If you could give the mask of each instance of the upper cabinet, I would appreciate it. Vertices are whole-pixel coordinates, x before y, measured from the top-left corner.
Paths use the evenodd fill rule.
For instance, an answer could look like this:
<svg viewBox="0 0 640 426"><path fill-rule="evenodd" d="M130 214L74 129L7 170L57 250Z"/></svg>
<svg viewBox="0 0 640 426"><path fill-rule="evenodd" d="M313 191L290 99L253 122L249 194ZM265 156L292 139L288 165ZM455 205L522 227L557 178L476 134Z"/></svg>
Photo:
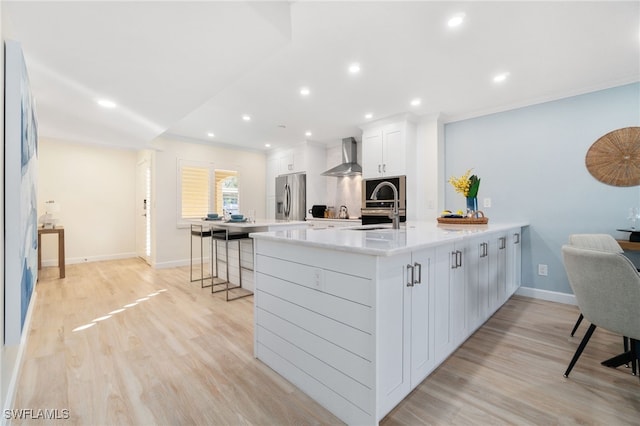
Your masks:
<svg viewBox="0 0 640 426"><path fill-rule="evenodd" d="M272 155L269 156L268 163L269 171L272 176L276 176L284 174L294 173L300 171L296 169L295 155L293 147L288 149L278 151ZM303 162L299 161L297 162L300 164Z"/></svg>
<svg viewBox="0 0 640 426"><path fill-rule="evenodd" d="M362 146L362 158L363 178L372 178L386 176L407 175L407 157L408 147L414 135L415 131L412 133L408 123L403 121L374 125L363 129Z"/></svg>

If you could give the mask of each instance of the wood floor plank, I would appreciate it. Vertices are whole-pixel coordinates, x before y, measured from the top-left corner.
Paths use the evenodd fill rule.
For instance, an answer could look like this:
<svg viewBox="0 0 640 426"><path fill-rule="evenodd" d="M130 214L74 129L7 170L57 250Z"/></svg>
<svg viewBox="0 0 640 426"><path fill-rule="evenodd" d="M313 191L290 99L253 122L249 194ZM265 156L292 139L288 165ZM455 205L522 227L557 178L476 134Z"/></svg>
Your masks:
<svg viewBox="0 0 640 426"><path fill-rule="evenodd" d="M14 409L69 409L70 418L45 422L56 425L327 425L343 423L269 368L253 357L253 297L225 303L223 293L212 295L209 288L202 289L199 283L190 283L188 268L154 270L138 259L68 265L65 279L58 279L57 268L44 268L41 272ZM640 423L640 381L625 368L612 369L601 366L599 362L622 351L622 338L599 328L567 380L561 376L588 326L584 323L573 338L568 335L579 313L576 307L516 296L509 300L497 313L389 414L380 424L389 425L482 425L487 424L550 425L630 425ZM42 419L15 419L13 425L43 425Z"/></svg>

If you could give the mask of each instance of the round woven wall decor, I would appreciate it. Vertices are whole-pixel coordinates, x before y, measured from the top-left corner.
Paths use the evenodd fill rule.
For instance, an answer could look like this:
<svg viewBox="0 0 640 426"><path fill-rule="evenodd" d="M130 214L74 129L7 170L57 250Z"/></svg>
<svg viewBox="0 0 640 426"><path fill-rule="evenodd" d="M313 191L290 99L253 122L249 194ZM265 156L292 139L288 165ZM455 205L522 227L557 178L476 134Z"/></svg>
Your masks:
<svg viewBox="0 0 640 426"><path fill-rule="evenodd" d="M610 185L624 187L640 185L640 127L627 127L612 131L599 138L588 150L585 161L587 169L597 180Z"/></svg>

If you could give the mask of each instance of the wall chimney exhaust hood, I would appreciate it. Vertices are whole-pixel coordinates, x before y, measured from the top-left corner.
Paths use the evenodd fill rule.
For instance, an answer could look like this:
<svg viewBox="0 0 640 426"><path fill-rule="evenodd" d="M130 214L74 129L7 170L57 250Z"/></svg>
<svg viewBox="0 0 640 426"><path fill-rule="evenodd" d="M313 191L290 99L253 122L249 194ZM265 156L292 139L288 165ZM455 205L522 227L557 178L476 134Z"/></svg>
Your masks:
<svg viewBox="0 0 640 426"><path fill-rule="evenodd" d="M323 176L353 176L362 174L362 167L357 162L357 141L352 137L342 139L342 162L341 164L322 173Z"/></svg>

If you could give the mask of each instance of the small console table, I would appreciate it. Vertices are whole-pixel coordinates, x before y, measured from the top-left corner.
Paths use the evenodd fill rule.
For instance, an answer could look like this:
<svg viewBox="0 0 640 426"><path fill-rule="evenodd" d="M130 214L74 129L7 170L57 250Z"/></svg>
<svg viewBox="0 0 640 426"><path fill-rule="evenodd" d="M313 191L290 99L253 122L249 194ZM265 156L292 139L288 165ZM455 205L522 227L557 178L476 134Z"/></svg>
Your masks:
<svg viewBox="0 0 640 426"><path fill-rule="evenodd" d="M617 240L622 249L632 251L640 251L640 242L631 242L627 240Z"/></svg>
<svg viewBox="0 0 640 426"><path fill-rule="evenodd" d="M64 231L64 226L58 226L54 228L48 228L38 227L38 269L41 269L42 266L41 261L41 234L58 234L58 258L59 274L60 278L65 278L65 254Z"/></svg>
<svg viewBox="0 0 640 426"><path fill-rule="evenodd" d="M630 234L629 240L617 240L620 245L624 250L635 251L640 251L640 230L634 228L632 229L617 229L617 231L625 232L629 232Z"/></svg>

